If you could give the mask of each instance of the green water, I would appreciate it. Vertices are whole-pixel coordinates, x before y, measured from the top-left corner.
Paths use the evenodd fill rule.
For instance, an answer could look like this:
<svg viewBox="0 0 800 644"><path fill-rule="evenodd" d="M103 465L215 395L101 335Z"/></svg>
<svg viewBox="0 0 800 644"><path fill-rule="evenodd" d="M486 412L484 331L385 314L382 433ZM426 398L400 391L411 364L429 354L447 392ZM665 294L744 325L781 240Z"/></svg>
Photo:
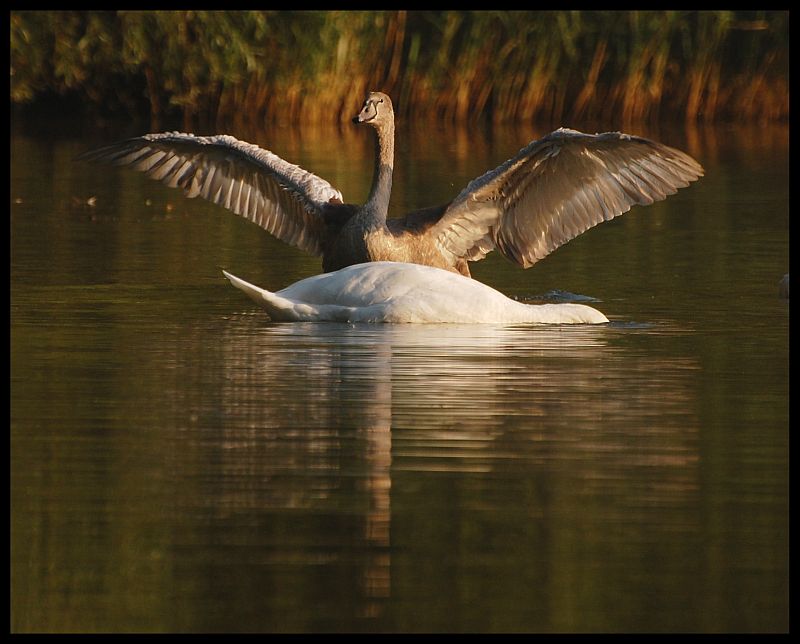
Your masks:
<svg viewBox="0 0 800 644"><path fill-rule="evenodd" d="M595 328L273 324L222 277L221 268L273 290L319 271L319 261L276 241L251 223L126 170L73 163L73 155L113 137L11 131L11 630L18 632L278 632L282 631L769 632L788 630L788 302L777 297L777 282L788 270L788 132L731 127L688 133L676 128L644 133L691 152L707 169L703 180L666 200L590 230L525 272L495 254L473 267L473 276L512 296L529 297L557 289L590 296L613 323ZM392 213L442 202L543 131L422 131L400 127ZM326 178L354 202L364 199L370 185L372 145L364 133L346 128L303 132L281 129L245 137Z"/></svg>

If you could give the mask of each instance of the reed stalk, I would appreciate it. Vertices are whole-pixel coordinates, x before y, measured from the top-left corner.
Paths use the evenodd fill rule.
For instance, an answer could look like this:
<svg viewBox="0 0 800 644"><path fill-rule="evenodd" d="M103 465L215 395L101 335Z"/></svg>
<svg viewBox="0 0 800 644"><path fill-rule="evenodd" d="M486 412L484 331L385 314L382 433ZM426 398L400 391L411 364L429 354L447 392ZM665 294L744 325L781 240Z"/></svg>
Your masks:
<svg viewBox="0 0 800 644"><path fill-rule="evenodd" d="M64 11L11 13L11 101L17 108L71 96L92 112L149 118L153 124L218 130L230 125L241 127L273 121L329 121L350 118L366 90L379 89L393 95L400 118L435 119L454 123L523 120L632 122L682 114L687 121L788 120L788 11L748 11L402 11Z"/></svg>

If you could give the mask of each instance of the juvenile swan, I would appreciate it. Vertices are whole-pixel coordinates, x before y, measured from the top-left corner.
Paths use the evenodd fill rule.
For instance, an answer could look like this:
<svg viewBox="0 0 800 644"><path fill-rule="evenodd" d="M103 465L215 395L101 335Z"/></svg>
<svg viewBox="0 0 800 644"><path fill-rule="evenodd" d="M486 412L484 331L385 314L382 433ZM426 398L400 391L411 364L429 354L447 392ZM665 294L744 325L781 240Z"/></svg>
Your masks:
<svg viewBox="0 0 800 644"><path fill-rule="evenodd" d="M309 277L275 293L262 289L223 271L224 275L258 305L265 309L274 321L302 321L396 323L530 323L547 324L604 323L609 321L602 313L588 306L579 304L526 304L510 299L498 291L478 281L443 269L410 263L380 261L354 265L332 272Z"/></svg>
<svg viewBox="0 0 800 644"><path fill-rule="evenodd" d="M373 182L366 204L344 204L342 194L321 178L261 148L226 135L204 136L174 132L143 135L83 154L78 158L132 167L172 187L181 187L187 197L202 197L249 219L280 239L322 259L323 270L327 272L360 262L388 260L425 264L470 275L468 262L480 260L494 249L526 269L584 231L627 211L634 205L646 205L665 198L703 175L703 168L688 154L647 139L617 132L592 135L561 128L523 147L514 157L470 182L450 203L410 213L404 217L387 219L394 160L394 114L391 100L385 93L371 92L353 121L374 128L376 148Z"/></svg>

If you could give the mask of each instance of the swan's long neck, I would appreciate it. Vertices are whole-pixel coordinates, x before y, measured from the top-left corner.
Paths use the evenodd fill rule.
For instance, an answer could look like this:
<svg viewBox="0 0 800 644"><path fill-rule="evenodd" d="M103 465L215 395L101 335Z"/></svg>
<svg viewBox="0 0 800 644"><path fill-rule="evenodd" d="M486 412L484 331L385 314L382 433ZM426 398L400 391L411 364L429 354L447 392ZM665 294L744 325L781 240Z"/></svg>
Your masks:
<svg viewBox="0 0 800 644"><path fill-rule="evenodd" d="M375 149L375 169L369 197L365 206L365 210L372 224L378 227L384 226L388 215L388 208L391 194L394 152L394 122L388 122L376 128Z"/></svg>

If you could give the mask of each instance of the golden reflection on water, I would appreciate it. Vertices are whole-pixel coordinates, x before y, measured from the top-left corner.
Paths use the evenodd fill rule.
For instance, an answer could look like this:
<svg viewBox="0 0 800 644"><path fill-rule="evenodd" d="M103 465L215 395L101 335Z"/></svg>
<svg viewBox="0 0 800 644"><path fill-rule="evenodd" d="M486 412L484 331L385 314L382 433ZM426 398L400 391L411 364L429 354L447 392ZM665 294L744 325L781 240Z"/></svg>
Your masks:
<svg viewBox="0 0 800 644"><path fill-rule="evenodd" d="M697 367L692 358L664 358L654 362L652 355L632 356L628 350L617 348L617 336L632 330L609 327L508 327L444 325L380 325L270 324L262 314L236 314L225 327L220 340L220 363L224 370L220 415L218 494L210 500L221 514L252 508L309 508L321 512L335 502L340 481L354 477L363 496L362 540L368 550L361 574L365 616L378 616L391 593L392 477L405 472L453 472L508 475L522 467L548 472L564 486L557 493L566 508L589 498L614 497L595 529L602 530L653 520L653 511L683 507L698 490L697 420L691 411L696 405L693 381ZM521 507L519 511L540 514L549 510ZM345 454L360 444L356 459ZM475 498L473 510L480 511L482 500Z"/></svg>
<svg viewBox="0 0 800 644"><path fill-rule="evenodd" d="M434 630L707 630L778 628L787 623L786 417L788 395L787 308L774 291L788 264L787 128L684 128L635 131L687 150L704 163L708 176L675 196L587 232L528 272L492 256L475 266L475 276L511 296L527 297L556 288L597 297L611 320L641 320L650 326L615 323L600 327L520 327L277 325L244 305L218 271L221 265L272 289L319 271L319 263L211 204L191 200L134 173L77 166L70 159L96 142L31 135L12 140L12 623L17 630L391 630L411 627ZM552 128L527 125L505 130L434 132L400 123L392 213L446 201L469 181ZM261 144L331 181L355 202L370 188L372 146L362 131L343 128L341 133L300 129L236 136Z"/></svg>

